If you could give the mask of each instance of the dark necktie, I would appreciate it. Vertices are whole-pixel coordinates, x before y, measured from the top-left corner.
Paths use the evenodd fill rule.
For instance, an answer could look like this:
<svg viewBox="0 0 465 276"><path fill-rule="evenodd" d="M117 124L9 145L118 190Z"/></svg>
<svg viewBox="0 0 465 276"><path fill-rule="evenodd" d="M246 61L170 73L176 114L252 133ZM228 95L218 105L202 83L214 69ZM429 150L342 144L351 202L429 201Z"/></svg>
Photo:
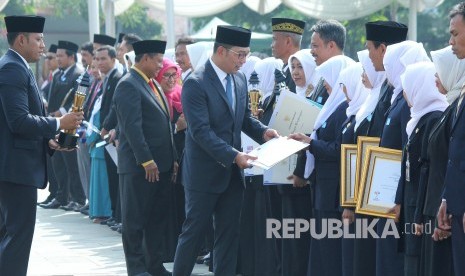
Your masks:
<svg viewBox="0 0 465 276"><path fill-rule="evenodd" d="M229 104L232 109L233 106L232 89L231 85L232 85L231 81L231 77L229 73L226 77L226 94L228 101Z"/></svg>

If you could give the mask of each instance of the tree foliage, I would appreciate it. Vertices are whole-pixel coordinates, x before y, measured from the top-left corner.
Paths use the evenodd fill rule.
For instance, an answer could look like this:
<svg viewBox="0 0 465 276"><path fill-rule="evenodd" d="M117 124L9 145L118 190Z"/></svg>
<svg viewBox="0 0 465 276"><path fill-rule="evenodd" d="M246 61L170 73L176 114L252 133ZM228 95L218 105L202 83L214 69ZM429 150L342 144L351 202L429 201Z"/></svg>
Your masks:
<svg viewBox="0 0 465 276"><path fill-rule="evenodd" d="M136 3L122 14L116 17L117 26L117 30L124 33L135 33L144 38L152 38L160 35L161 31L161 24L152 20L147 14L147 8L137 3ZM81 17L86 21L88 21L88 1L82 0L42 0L41 5L44 9L53 5L54 16L61 18L63 18L69 15L77 15ZM101 9L99 9L100 13L99 16L100 26L104 27L105 20L104 15Z"/></svg>
<svg viewBox="0 0 465 276"><path fill-rule="evenodd" d="M10 15L29 15L35 13L35 8L31 1L25 0L10 0L4 9L0 13L0 55L3 55L4 51L8 48L8 44L6 38L6 30L4 22L4 17Z"/></svg>
<svg viewBox="0 0 465 276"><path fill-rule="evenodd" d="M317 22L317 19L311 18L287 7L282 4L270 14L260 15L251 10L243 4L239 4L231 9L215 15L193 19L193 29L198 30L216 16L234 25L245 27L258 32L271 33L271 17L285 17L299 19L307 22L306 29L303 37L302 48L308 48L311 34L309 30L313 24ZM448 14L450 10L457 2L457 0L444 0L443 4L436 8L424 11L418 14L418 23L417 40L424 43L425 48L429 51L445 47L448 43L449 36L448 29L449 23ZM370 21L381 20L391 20L391 14L397 15L398 21L408 25L408 9L397 5L393 7L389 6L373 14L357 19L340 22L346 27L347 31L346 45L344 50L345 54L353 58L357 57L356 52L365 49L365 23ZM270 48L265 52L270 53Z"/></svg>

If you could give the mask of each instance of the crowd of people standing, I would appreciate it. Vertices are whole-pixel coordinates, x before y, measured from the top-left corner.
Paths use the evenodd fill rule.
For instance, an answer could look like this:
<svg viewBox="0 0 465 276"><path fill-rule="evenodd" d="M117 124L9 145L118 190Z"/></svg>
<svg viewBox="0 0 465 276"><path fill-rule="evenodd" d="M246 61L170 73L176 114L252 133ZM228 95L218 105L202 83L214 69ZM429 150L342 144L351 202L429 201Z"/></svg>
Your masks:
<svg viewBox="0 0 465 276"><path fill-rule="evenodd" d="M366 47L357 53L358 62L344 54L346 28L337 20L321 20L309 29L312 33L308 49L301 38L306 30L305 22L288 18L272 18L271 25L273 33L272 58L250 54L251 31L237 26L218 26L214 43L182 38L176 43L174 57L164 57L167 42L160 40L144 40L135 34L120 34L118 39L100 34L80 46L62 39L46 50L42 33L45 18L38 16L6 16L5 20L10 48L0 61L0 127L4 130L0 136L0 275L26 275L30 248L34 230L36 207L81 212L95 223L106 225L121 233L128 275L190 275L196 262L205 262L216 275L316 276L323 275L465 275L465 267L461 259L465 252L465 195L463 109L465 69L465 1L456 5L450 13L450 46L428 53L421 43L407 40L408 26L394 21L366 22ZM340 206L341 144L355 145L360 136L379 137L380 147L402 151L401 171L392 210L395 220L356 213L355 208ZM322 106L311 133L293 133L288 137L308 144L307 148L299 153L293 173L288 178L290 185L264 185L263 175L245 176L243 171L255 157L246 153L241 144L241 131L260 144L279 136L278 132L268 126L278 100L276 71L280 71L288 91ZM327 220L340 220L354 230L356 220L376 221L375 231L380 236L392 221L398 230L413 224L415 231L385 238L314 237L308 231L293 239L267 237L269 218L277 220L294 219L313 220L319 233ZM253 114L249 106L248 81L253 71L258 77L262 97L259 110ZM90 83L81 112L72 110L75 94L84 73L90 77ZM60 129L75 131L79 137L76 149L65 148L54 139ZM45 72L40 89L28 63L40 60L44 56ZM37 188L44 188L48 182L50 195L44 202L37 203ZM174 261L173 272L166 271L163 262ZM434 225L430 234L425 225Z"/></svg>

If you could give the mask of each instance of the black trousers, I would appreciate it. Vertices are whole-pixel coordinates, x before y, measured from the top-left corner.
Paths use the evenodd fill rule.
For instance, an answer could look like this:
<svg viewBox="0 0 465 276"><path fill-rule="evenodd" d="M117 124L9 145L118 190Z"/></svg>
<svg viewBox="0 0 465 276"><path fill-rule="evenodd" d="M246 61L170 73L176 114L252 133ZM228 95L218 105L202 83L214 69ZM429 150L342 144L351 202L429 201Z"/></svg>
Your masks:
<svg viewBox="0 0 465 276"><path fill-rule="evenodd" d="M404 253L398 251L399 240L390 235L385 238L380 238L376 240L376 276L395 276L404 275ZM385 228L387 221L388 220L384 218L380 218L376 226L378 236L382 237L381 236Z"/></svg>
<svg viewBox="0 0 465 276"><path fill-rule="evenodd" d="M324 225L327 225L327 219L333 219L340 220L342 214L338 211L326 211L313 209L313 212L315 220L315 234L322 235L322 238L312 237L310 248L308 267L307 276L337 276L342 275L342 238L332 238L328 237L328 228ZM324 230L326 228L326 235Z"/></svg>
<svg viewBox="0 0 465 276"><path fill-rule="evenodd" d="M54 172L58 182L58 190L56 195L56 199L63 205L67 204L69 200L76 202L80 204L85 204L86 198L82 186L79 173L77 159L77 154L75 150L67 152L63 151L56 151L52 157L52 163Z"/></svg>
<svg viewBox="0 0 465 276"><path fill-rule="evenodd" d="M109 192L111 204L112 216L117 222L121 222L121 202L119 194L119 179L116 166L106 149L104 152L106 166L107 170L109 185Z"/></svg>
<svg viewBox="0 0 465 276"><path fill-rule="evenodd" d="M454 275L453 271L452 254L452 250L451 237L441 241L434 241L431 236L431 233L425 233L422 237L422 245L420 261L420 270L419 275L426 276L435 276L439 275L444 276L450 276ZM425 224L423 225L432 225L431 231L435 229L434 228L436 218L429 216L424 216L423 222L424 220Z"/></svg>
<svg viewBox="0 0 465 276"><path fill-rule="evenodd" d="M50 194L49 196L52 198L55 198L57 193L58 187L58 182L53 169L52 160L51 161L52 157L51 156L47 154L46 157L47 166L47 170L48 182L49 182L48 187Z"/></svg>
<svg viewBox="0 0 465 276"><path fill-rule="evenodd" d="M278 265L278 253L275 239L266 238L266 220L271 217L271 205L270 198L263 184L263 176L245 176L246 186L241 214L240 234L239 243L238 266L237 273L246 276L279 276Z"/></svg>
<svg viewBox="0 0 465 276"><path fill-rule="evenodd" d="M27 272L29 258L34 231L36 215L37 188L31 186L21 185L9 182L0 182L0 274L11 276L25 276Z"/></svg>
<svg viewBox="0 0 465 276"><path fill-rule="evenodd" d="M228 276L236 276L237 255L239 240L239 234L240 212L243 198L243 183L238 170L231 178L228 188L223 193L217 194L196 191L185 189L186 205L186 219L183 225L182 233L179 237L175 257L173 273L174 276L187 276L191 275L199 249L204 240L205 232L211 221L211 217L213 214L215 238L213 253L213 268L215 275Z"/></svg>
<svg viewBox="0 0 465 276"><path fill-rule="evenodd" d="M128 275L131 276L146 272L154 276L159 275L164 272L163 261L164 254L163 249L163 241L166 236L168 216L167 207L172 206L171 199L170 190L171 180L171 172L160 173L160 181L154 183L148 182L145 178L145 172L135 174L121 174L120 179L121 183L120 187L120 191L122 207L122 237Z"/></svg>
<svg viewBox="0 0 465 276"><path fill-rule="evenodd" d="M354 244L353 267L353 275L358 276L369 276L376 275L376 239L369 235L368 234L367 238L354 239ZM371 223L374 217L360 214L355 214L355 219L363 219L367 220L367 226Z"/></svg>
<svg viewBox="0 0 465 276"><path fill-rule="evenodd" d="M282 239L281 257L282 273L283 276L294 276L305 275L307 271L309 258L309 251L311 242L310 233L307 231L301 233L300 238L286 239ZM281 195L282 199L282 216L283 220L288 218L293 219L304 219L308 221L313 216L312 211L312 197L309 189L305 192L293 194L294 193L285 193Z"/></svg>
<svg viewBox="0 0 465 276"><path fill-rule="evenodd" d="M453 215L452 220L452 251L454 270L455 275L465 275L465 264L464 260L465 252L465 236L463 224L463 220L462 216L457 216Z"/></svg>

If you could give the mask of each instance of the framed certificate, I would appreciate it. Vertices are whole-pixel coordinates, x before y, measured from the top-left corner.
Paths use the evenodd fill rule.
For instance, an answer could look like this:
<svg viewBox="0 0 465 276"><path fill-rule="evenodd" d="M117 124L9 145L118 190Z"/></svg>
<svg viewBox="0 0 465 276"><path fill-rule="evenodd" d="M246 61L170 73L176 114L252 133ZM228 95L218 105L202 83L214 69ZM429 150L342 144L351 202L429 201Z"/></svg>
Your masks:
<svg viewBox="0 0 465 276"><path fill-rule="evenodd" d="M357 142L357 160L356 164L355 187L355 195L354 202L357 202L358 198L360 182L360 179L362 175L363 165L364 167L364 162L368 153L367 149L368 149L369 146L379 146L380 140L380 138L378 137L359 136Z"/></svg>
<svg viewBox="0 0 465 276"><path fill-rule="evenodd" d="M401 173L401 167L402 151L372 146L368 148L368 154L365 161L361 178L357 203L356 208L356 212L358 213L387 218L395 218L394 213L388 213L389 209L395 206L394 202L398 184Z"/></svg>
<svg viewBox="0 0 465 276"><path fill-rule="evenodd" d="M356 207L355 196L356 171L357 153L357 145L347 144L341 144L341 179L340 198L340 202L341 206L346 207Z"/></svg>

